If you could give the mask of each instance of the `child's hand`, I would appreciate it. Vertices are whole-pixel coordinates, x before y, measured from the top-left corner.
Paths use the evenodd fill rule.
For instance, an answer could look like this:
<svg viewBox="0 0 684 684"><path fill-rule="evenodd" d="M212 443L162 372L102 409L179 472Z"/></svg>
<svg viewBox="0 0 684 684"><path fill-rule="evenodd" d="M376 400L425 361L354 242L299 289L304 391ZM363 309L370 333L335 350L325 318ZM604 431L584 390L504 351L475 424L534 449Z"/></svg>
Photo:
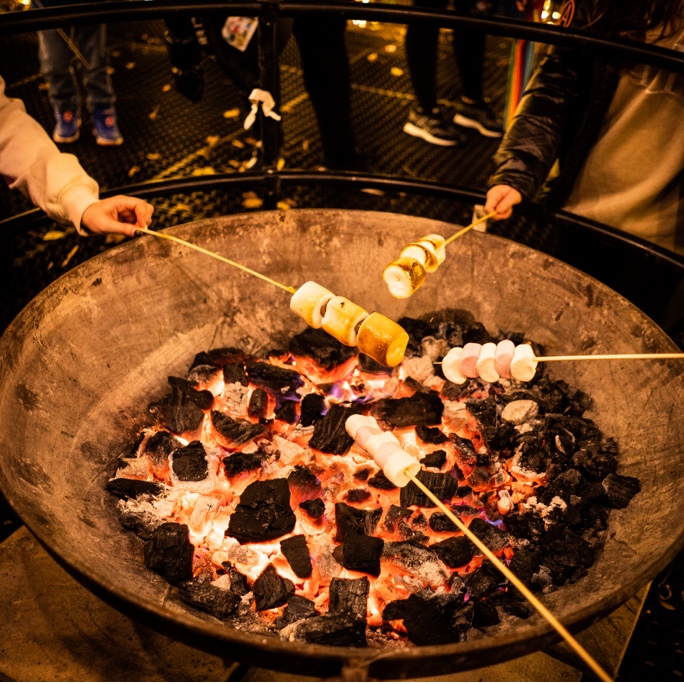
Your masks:
<svg viewBox="0 0 684 684"><path fill-rule="evenodd" d="M118 233L131 237L135 236L136 227L148 227L151 223L154 207L141 199L122 195L118 195L113 197L98 201L88 206L82 215L81 224L83 228L94 234Z"/></svg>
<svg viewBox="0 0 684 684"><path fill-rule="evenodd" d="M487 193L486 201L484 209L485 215L495 211L494 220L508 219L511 216L514 205L519 204L522 200L522 196L520 192L511 186L505 185L496 185L489 189Z"/></svg>

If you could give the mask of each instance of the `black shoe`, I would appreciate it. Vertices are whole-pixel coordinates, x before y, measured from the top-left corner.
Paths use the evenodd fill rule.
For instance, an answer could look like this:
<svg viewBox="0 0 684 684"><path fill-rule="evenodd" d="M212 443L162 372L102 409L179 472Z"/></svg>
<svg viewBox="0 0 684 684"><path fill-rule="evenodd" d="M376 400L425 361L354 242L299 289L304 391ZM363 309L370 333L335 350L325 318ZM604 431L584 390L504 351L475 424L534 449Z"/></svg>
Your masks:
<svg viewBox="0 0 684 684"><path fill-rule="evenodd" d="M486 102L482 101L471 104L462 101L456 104L456 113L453 120L454 123L460 126L477 130L482 136L496 138L501 137L503 133L501 119L494 115L490 107Z"/></svg>
<svg viewBox="0 0 684 684"><path fill-rule="evenodd" d="M438 108L426 113L421 108L412 108L409 113L409 117L403 128L404 132L415 137L421 138L429 143L441 146L452 146L461 143L464 139L464 134L454 127L448 117Z"/></svg>

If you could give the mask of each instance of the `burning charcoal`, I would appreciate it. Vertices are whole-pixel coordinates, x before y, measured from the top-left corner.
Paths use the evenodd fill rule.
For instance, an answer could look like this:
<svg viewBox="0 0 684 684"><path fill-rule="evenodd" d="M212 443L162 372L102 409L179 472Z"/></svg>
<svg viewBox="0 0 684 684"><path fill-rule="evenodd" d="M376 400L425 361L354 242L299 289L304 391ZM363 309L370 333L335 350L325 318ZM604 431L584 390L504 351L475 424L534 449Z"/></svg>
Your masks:
<svg viewBox="0 0 684 684"><path fill-rule="evenodd" d="M322 419L317 422L312 436L309 442L310 447L326 453L338 455L344 454L350 449L354 442L347 432L345 426L348 417L359 412L356 407L346 407L339 405L333 405Z"/></svg>
<svg viewBox="0 0 684 684"><path fill-rule="evenodd" d="M154 530L149 540L144 544L144 562L147 567L163 576L170 583L174 585L192 578L192 573L194 550L194 546L189 540L189 530L187 525L169 522L162 524Z"/></svg>
<svg viewBox="0 0 684 684"><path fill-rule="evenodd" d="M433 544L429 548L448 566L454 568L463 566L471 561L475 552L475 548L471 541L464 536L450 537L443 541Z"/></svg>
<svg viewBox="0 0 684 684"><path fill-rule="evenodd" d="M296 576L300 578L307 578L311 576L312 572L312 565L306 540L304 535L296 535L281 541L280 546L282 552Z"/></svg>
<svg viewBox="0 0 684 684"><path fill-rule="evenodd" d="M629 502L641 489L640 483L638 479L633 477L622 476L611 473L603 480L602 485L607 499L614 508L623 508L627 506Z"/></svg>
<svg viewBox="0 0 684 684"><path fill-rule="evenodd" d="M236 538L241 544L252 542L266 541L280 537L292 531L296 522L296 518L290 506L290 491L286 480L281 477L266 481L258 481L251 484L246 488L240 497L239 503L230 519L226 535Z"/></svg>
<svg viewBox="0 0 684 684"><path fill-rule="evenodd" d="M367 573L377 577L380 573L380 558L384 543L381 538L364 535L350 534L345 536L345 541L333 551L333 557L345 568Z"/></svg>
<svg viewBox="0 0 684 684"><path fill-rule="evenodd" d="M266 391L257 387L252 393L249 402L247 412L250 417L257 419L265 417L268 404L268 395Z"/></svg>
<svg viewBox="0 0 684 684"><path fill-rule="evenodd" d="M294 424L297 419L296 407L298 402L290 400L283 400L275 413L275 418L289 424Z"/></svg>
<svg viewBox="0 0 684 684"><path fill-rule="evenodd" d="M166 397L164 401L162 410L165 424L169 431L178 434L196 430L201 424L204 417L204 413L189 397L186 392L176 386L172 386L171 391Z"/></svg>
<svg viewBox="0 0 684 684"><path fill-rule="evenodd" d="M168 381L171 386L179 389L186 395L189 400L195 404L198 408L206 410L212 407L214 400L214 396L210 391L206 390L198 391L195 387L195 383L185 379L172 376L168 376Z"/></svg>
<svg viewBox="0 0 684 684"><path fill-rule="evenodd" d="M416 578L432 586L438 586L446 581L447 577L446 569L435 552L417 541L412 540L399 542L385 542L381 558L410 572Z"/></svg>
<svg viewBox="0 0 684 684"><path fill-rule="evenodd" d="M226 476L230 479L242 473L261 468L264 459L266 455L260 448L256 452L248 453L237 452L225 457L223 463Z"/></svg>
<svg viewBox="0 0 684 684"><path fill-rule="evenodd" d="M334 540L339 542L344 541L348 535L369 535L373 533L382 513L382 508L370 510L355 508L344 503L335 503L335 519L337 530Z"/></svg>
<svg viewBox="0 0 684 684"><path fill-rule="evenodd" d="M220 371L220 368L214 365L205 364L201 364L194 367L187 374L186 379L194 384L207 383L211 381Z"/></svg>
<svg viewBox="0 0 684 684"><path fill-rule="evenodd" d="M321 329L316 329L308 327L302 332L292 337L288 345L288 351L295 356L303 356L313 359L320 366L325 369L330 369L346 361L357 353L356 349L343 345Z"/></svg>
<svg viewBox="0 0 684 684"><path fill-rule="evenodd" d="M368 485L373 488L388 491L398 487L390 481L384 474L381 470L368 480Z"/></svg>
<svg viewBox="0 0 684 684"><path fill-rule="evenodd" d="M258 578L254 581L253 590L256 603L255 608L257 612L281 606L285 604L290 596L294 593L294 586L292 582L279 576L272 565L268 565Z"/></svg>
<svg viewBox="0 0 684 684"><path fill-rule="evenodd" d="M241 601L240 596L230 591L214 586L209 581L195 580L184 582L179 585L179 596L182 601L198 609L208 613L220 620L224 620L232 614Z"/></svg>
<svg viewBox="0 0 684 684"><path fill-rule="evenodd" d="M495 577L486 566L482 566L473 572L465 576L464 580L467 588L472 598L478 599L489 594L498 588L502 582L504 578Z"/></svg>
<svg viewBox="0 0 684 684"><path fill-rule="evenodd" d="M288 476L287 481L290 486L299 490L317 490L322 485L319 479L308 467L299 465L294 467Z"/></svg>
<svg viewBox="0 0 684 684"><path fill-rule="evenodd" d="M383 365L377 362L368 356L362 353L360 353L358 357L359 364L359 368L363 373L380 374L392 374L393 369Z"/></svg>
<svg viewBox="0 0 684 684"><path fill-rule="evenodd" d="M308 618L315 616L315 606L313 601L302 596L296 595L291 595L281 617L277 619L275 625L276 629L280 630L288 625L299 621Z"/></svg>
<svg viewBox="0 0 684 684"><path fill-rule="evenodd" d="M159 483L127 478L115 478L107 482L105 489L121 499L134 499L142 495L147 494L153 496L157 496L163 491L163 487Z"/></svg>
<svg viewBox="0 0 684 684"><path fill-rule="evenodd" d="M547 485L543 493L538 495L538 500L547 505L548 505L554 497L558 496L565 501L569 501L571 495L576 494L582 490L586 484L586 482L580 473L573 468L562 473Z"/></svg>
<svg viewBox="0 0 684 684"><path fill-rule="evenodd" d="M373 403L371 407L371 415L388 423L393 427L402 427L423 425L427 426L440 424L444 407L442 400L436 392L431 391L427 393L417 393L412 396L398 399L386 398Z"/></svg>
<svg viewBox="0 0 684 684"><path fill-rule="evenodd" d="M495 625L500 623L499 615L496 606L481 600L474 602L474 611L472 623L473 627L483 628Z"/></svg>
<svg viewBox="0 0 684 684"><path fill-rule="evenodd" d="M363 647L367 646L366 635L366 622L353 616L340 613L330 613L303 620L297 625L294 631L294 638L311 643L330 646L342 646Z"/></svg>
<svg viewBox="0 0 684 684"><path fill-rule="evenodd" d="M432 530L436 532L454 532L458 531L458 527L442 512L435 512L430 516L429 525Z"/></svg>
<svg viewBox="0 0 684 684"><path fill-rule="evenodd" d="M233 363L244 358L244 353L240 349L229 347L213 349L207 352L201 352L196 355L190 367L191 370L200 365L212 365L218 367L223 367L229 363Z"/></svg>
<svg viewBox="0 0 684 684"><path fill-rule="evenodd" d="M230 579L230 588L231 592L240 596L244 596L251 591L249 586L247 577L241 573L228 562L222 563L223 567L229 575Z"/></svg>
<svg viewBox="0 0 684 684"><path fill-rule="evenodd" d="M448 473L438 473L422 470L415 476L433 493L442 501L449 501L455 494L458 486L457 481ZM400 498L400 503L402 507L406 507L414 505L430 508L436 506L413 482L409 482L409 484L401 489Z"/></svg>
<svg viewBox="0 0 684 684"><path fill-rule="evenodd" d="M325 398L321 395L313 393L305 395L302 400L300 409L301 413L300 418L300 423L304 428L312 425L322 417L325 411Z"/></svg>
<svg viewBox="0 0 684 684"><path fill-rule="evenodd" d="M408 599L395 601L388 603L383 610L383 619L387 621L402 619L409 638L415 645L440 645L459 641L459 633L452 627L451 619L454 608L454 604L445 606L438 601L430 600L413 593Z"/></svg>
<svg viewBox="0 0 684 684"><path fill-rule="evenodd" d="M208 476L208 467L204 445L200 441L196 440L191 442L186 446L180 447L173 452L171 458L173 471L178 480L197 482L205 480Z"/></svg>
<svg viewBox="0 0 684 684"><path fill-rule="evenodd" d="M277 395L282 394L292 393L304 384L299 373L293 370L276 366L263 362L246 362L245 367L246 373L250 380L254 385L263 389L269 389Z"/></svg>
<svg viewBox="0 0 684 684"><path fill-rule="evenodd" d="M248 378L244 368L244 364L240 361L235 361L237 362L226 364L223 368L223 377L226 385L237 383L246 387L249 383L249 378Z"/></svg>
<svg viewBox="0 0 684 684"><path fill-rule="evenodd" d="M398 522L409 519L413 512L413 510L409 508L403 508L392 504L388 510L383 523L383 528L390 532L394 532Z"/></svg>
<svg viewBox="0 0 684 684"><path fill-rule="evenodd" d="M446 462L446 452L442 450L438 450L427 455L419 461L424 467L431 467L441 469Z"/></svg>
<svg viewBox="0 0 684 684"><path fill-rule="evenodd" d="M230 441L238 445L242 444L263 434L266 430L265 426L245 420L235 420L226 414L213 410L211 414L212 423L217 431L224 437Z"/></svg>
<svg viewBox="0 0 684 684"><path fill-rule="evenodd" d="M572 456L572 462L588 480L592 481L601 480L617 470L618 461L615 457L607 453L597 453L589 451L585 449L580 449Z"/></svg>
<svg viewBox="0 0 684 684"><path fill-rule="evenodd" d="M469 486L465 485L463 486L459 486L456 493L456 496L460 498L464 498L471 494L472 494L472 488ZM461 479L463 478L458 478Z"/></svg>
<svg viewBox="0 0 684 684"><path fill-rule="evenodd" d="M416 530L404 521L400 521L397 526L397 530L402 540L411 541L419 543L423 543L428 541L430 538L420 531Z"/></svg>
<svg viewBox="0 0 684 684"><path fill-rule="evenodd" d="M369 491L365 489L361 488L358 488L349 490L346 495L346 500L350 503L360 503L369 499L371 495Z"/></svg>
<svg viewBox="0 0 684 684"><path fill-rule="evenodd" d="M509 536L497 527L488 523L484 520L480 518L474 518L470 523L468 527L491 551L498 551L504 548L508 543Z"/></svg>
<svg viewBox="0 0 684 684"><path fill-rule="evenodd" d="M299 504L299 507L305 511L309 517L315 520L321 517L325 510L325 504L321 498L317 498L310 500L304 501Z"/></svg>
<svg viewBox="0 0 684 684"><path fill-rule="evenodd" d="M363 482L367 481L372 471L371 468L363 468L356 471L353 475L354 479L359 480L357 481Z"/></svg>
<svg viewBox="0 0 684 684"><path fill-rule="evenodd" d="M491 476L487 468L478 465L470 474L466 479L469 485L475 490L481 490L488 484Z"/></svg>
<svg viewBox="0 0 684 684"><path fill-rule="evenodd" d="M470 465L475 465L477 458L472 441L458 436L454 432L448 437L457 450L457 457L460 463Z"/></svg>
<svg viewBox="0 0 684 684"><path fill-rule="evenodd" d="M367 577L356 579L345 579L333 577L330 582L329 594L330 596L330 607L329 609L331 613L342 613L348 615L352 615L365 621L367 612L367 602L369 590L369 582Z"/></svg>
<svg viewBox="0 0 684 684"><path fill-rule="evenodd" d="M147 441L145 447L145 453L153 464L157 465L162 465L168 458L172 451L182 446L182 443L167 431L159 431L150 437Z"/></svg>

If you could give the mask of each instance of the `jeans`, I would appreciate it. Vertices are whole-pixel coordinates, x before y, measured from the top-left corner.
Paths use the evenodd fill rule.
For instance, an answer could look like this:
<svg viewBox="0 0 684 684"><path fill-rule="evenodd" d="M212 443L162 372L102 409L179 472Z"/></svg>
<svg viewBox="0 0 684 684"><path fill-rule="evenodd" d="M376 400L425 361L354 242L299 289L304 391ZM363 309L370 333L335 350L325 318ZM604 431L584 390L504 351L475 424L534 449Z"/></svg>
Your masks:
<svg viewBox="0 0 684 684"><path fill-rule="evenodd" d="M59 112L71 111L80 114L80 98L73 62L75 55L71 48L56 30L38 31L39 41L39 57L42 71L48 83L50 99L54 109ZM89 111L102 107L111 107L116 99L107 69L108 63L106 48L106 24L77 26L66 31L79 50L88 65L80 64L83 71L83 84L87 94L86 104Z"/></svg>

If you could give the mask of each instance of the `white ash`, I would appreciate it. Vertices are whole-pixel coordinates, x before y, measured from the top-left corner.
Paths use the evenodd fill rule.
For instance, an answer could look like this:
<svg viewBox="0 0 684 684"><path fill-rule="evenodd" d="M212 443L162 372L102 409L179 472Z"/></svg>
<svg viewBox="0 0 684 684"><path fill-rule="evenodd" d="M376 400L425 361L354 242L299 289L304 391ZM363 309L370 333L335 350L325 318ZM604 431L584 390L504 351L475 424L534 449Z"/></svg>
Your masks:
<svg viewBox="0 0 684 684"><path fill-rule="evenodd" d="M520 434L525 434L536 431L535 430L535 428L532 424L528 423L523 423L525 424L515 426L516 431Z"/></svg>
<svg viewBox="0 0 684 684"><path fill-rule="evenodd" d="M467 420L466 403L460 402L445 400L444 402L443 418L450 422L452 430L456 430L465 425Z"/></svg>
<svg viewBox="0 0 684 684"><path fill-rule="evenodd" d="M188 522L188 526L193 535L200 538L204 538L210 533L214 523L215 515L221 504L221 500L215 497L210 496L200 495L195 502Z"/></svg>
<svg viewBox="0 0 684 684"><path fill-rule="evenodd" d="M221 397L225 401L227 409L234 415L246 415L248 407L250 391L249 386L245 386L238 382L225 384Z"/></svg>
<svg viewBox="0 0 684 684"><path fill-rule="evenodd" d="M393 583L399 587L404 587L414 593L422 590L424 586L422 581L415 578L409 575L405 575L393 574L392 579Z"/></svg>
<svg viewBox="0 0 684 684"><path fill-rule="evenodd" d="M327 580L335 576L340 577L345 569L333 558L332 553L336 545L329 540L324 538L323 535L317 535L315 545L310 547L312 550L312 554L316 559L316 565L322 580Z"/></svg>
<svg viewBox="0 0 684 684"><path fill-rule="evenodd" d="M544 594L549 593L553 590L553 583L550 569L547 567L542 565L537 573L533 574L531 579L533 583L539 586Z"/></svg>
<svg viewBox="0 0 684 684"><path fill-rule="evenodd" d="M431 336L427 336L421 340L421 350L424 356L428 356L432 363L444 357L449 351L450 347L448 343L445 339L438 339Z"/></svg>
<svg viewBox="0 0 684 684"><path fill-rule="evenodd" d="M534 418L538 415L539 407L536 401L530 400L517 400L509 403L505 406L501 414L502 420L512 423L515 425L520 425Z"/></svg>
<svg viewBox="0 0 684 684"><path fill-rule="evenodd" d="M153 497L149 495L143 495L133 499L124 500L124 499L119 500L117 504L122 519L134 518L140 522L141 527L151 532L163 523L170 519L176 506L176 503L178 498L177 493L169 489L167 496L157 497Z"/></svg>
<svg viewBox="0 0 684 684"><path fill-rule="evenodd" d="M240 545L238 541L230 537L226 537L220 549L221 557L225 556L225 560L251 568L258 566L262 559L261 554L247 546Z"/></svg>
<svg viewBox="0 0 684 684"><path fill-rule="evenodd" d="M211 582L211 585L223 590L231 590L231 578L229 574L221 575Z"/></svg>
<svg viewBox="0 0 684 684"><path fill-rule="evenodd" d="M510 471L512 474L531 480L540 479L545 476L546 472L538 473L531 470L528 470L521 466L520 463L522 456L522 444L516 449Z"/></svg>
<svg viewBox="0 0 684 684"><path fill-rule="evenodd" d="M295 462L304 463L310 461L313 455L312 451L293 442L274 434L273 439L273 444L278 451L280 456L278 461L281 466L288 466Z"/></svg>
<svg viewBox="0 0 684 684"><path fill-rule="evenodd" d="M151 464L147 456L145 455L131 459L121 459L125 462L125 466L117 469L115 477L117 478L146 479L151 471Z"/></svg>
<svg viewBox="0 0 684 684"><path fill-rule="evenodd" d="M433 362L429 356L423 356L419 357L405 357L402 363L402 369L407 377L411 377L415 380L421 383L435 375L434 372Z"/></svg>

